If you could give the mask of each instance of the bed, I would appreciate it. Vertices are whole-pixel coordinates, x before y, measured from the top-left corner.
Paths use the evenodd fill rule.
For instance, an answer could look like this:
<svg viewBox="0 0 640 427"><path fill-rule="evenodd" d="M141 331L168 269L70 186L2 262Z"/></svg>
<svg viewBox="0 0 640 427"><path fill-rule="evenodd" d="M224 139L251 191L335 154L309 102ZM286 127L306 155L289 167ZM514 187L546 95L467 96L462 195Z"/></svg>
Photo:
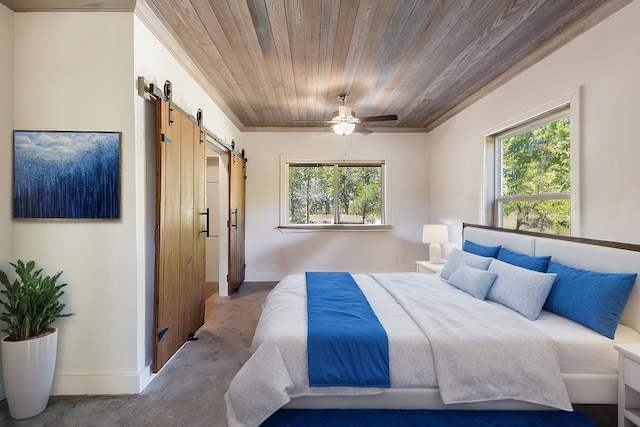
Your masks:
<svg viewBox="0 0 640 427"><path fill-rule="evenodd" d="M591 240L554 237L465 224L463 231L464 250L454 249L442 275L411 273L349 274L385 331L388 342L388 387L374 382L323 382L316 377L315 347L306 347L312 343L311 302L314 288L306 280L316 280L312 273L288 275L267 296L252 344L251 356L233 379L225 396L230 426L257 426L279 408L526 409L548 409L571 410L571 403L617 404L617 354L614 343L640 342L640 290L636 284L640 258L639 247ZM350 372L374 364L368 356L352 356ZM567 280L577 276L581 289L592 285L596 291L581 297ZM339 283L324 294L344 303L344 297L338 295L346 285ZM546 260L544 271L533 264ZM503 251L490 257L484 251Z"/></svg>

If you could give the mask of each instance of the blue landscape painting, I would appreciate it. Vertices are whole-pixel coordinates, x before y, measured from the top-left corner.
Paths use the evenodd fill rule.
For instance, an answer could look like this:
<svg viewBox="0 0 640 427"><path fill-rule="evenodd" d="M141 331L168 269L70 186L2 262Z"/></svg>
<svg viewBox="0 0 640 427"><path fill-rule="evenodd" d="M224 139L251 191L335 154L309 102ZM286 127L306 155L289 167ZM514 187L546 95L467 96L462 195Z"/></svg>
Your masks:
<svg viewBox="0 0 640 427"><path fill-rule="evenodd" d="M13 206L14 218L85 219L114 219L120 217L120 154L121 132L14 131L14 202Z"/></svg>

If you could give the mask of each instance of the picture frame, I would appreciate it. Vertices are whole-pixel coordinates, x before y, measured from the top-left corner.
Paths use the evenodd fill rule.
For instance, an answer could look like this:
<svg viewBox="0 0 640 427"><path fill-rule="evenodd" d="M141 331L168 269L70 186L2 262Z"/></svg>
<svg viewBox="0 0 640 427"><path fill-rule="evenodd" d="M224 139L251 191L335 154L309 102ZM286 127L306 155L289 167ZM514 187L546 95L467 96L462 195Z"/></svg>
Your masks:
<svg viewBox="0 0 640 427"><path fill-rule="evenodd" d="M120 176L121 172L120 156L122 132L96 131L50 131L14 130L13 162L14 180L13 215L14 219L54 219L77 220L95 219L106 220L120 218L121 192Z"/></svg>

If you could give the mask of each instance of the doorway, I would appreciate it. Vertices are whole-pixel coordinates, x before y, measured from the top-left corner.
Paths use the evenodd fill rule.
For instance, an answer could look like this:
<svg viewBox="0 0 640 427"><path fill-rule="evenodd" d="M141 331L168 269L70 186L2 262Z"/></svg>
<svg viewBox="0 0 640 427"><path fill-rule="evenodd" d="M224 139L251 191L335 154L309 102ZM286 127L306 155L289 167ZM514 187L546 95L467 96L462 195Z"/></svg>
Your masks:
<svg viewBox="0 0 640 427"><path fill-rule="evenodd" d="M229 218L229 151L209 139L206 154L207 159L206 170L206 206L209 210L210 220L210 231L209 236L206 240L206 283L205 296L208 297L216 293L220 296L228 296L228 272L229 254L228 250L229 232L228 224Z"/></svg>
<svg viewBox="0 0 640 427"><path fill-rule="evenodd" d="M210 217L210 236L207 241L206 279L211 296L215 293L215 284L217 276L218 296L228 296L234 293L244 280L245 266L244 246L245 224L245 196L246 160L243 149L241 153L231 150L223 150L214 144L210 144L207 151L207 170L206 201Z"/></svg>
<svg viewBox="0 0 640 427"><path fill-rule="evenodd" d="M218 292L220 280L220 207L225 205L220 201L220 179L221 163L220 156L212 154L210 149L207 155L206 178L206 206L209 211L209 234L206 240L206 266L205 299ZM222 168L223 173L226 169Z"/></svg>

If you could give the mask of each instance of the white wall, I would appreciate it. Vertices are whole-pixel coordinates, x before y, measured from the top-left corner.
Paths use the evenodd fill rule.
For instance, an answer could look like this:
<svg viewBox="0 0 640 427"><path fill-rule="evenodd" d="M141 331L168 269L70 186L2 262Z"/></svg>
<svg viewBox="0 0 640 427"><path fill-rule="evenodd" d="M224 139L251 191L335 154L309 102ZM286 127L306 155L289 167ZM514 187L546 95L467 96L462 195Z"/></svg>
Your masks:
<svg viewBox="0 0 640 427"><path fill-rule="evenodd" d="M121 219L108 221L45 221L31 220L14 222L15 239L14 256L21 259L34 259L48 273L64 270L63 279L68 285L63 299L74 316L56 321L60 328L56 372L52 394L97 393L130 393L139 391L139 374L136 363L137 289L144 284L138 282L137 232L136 175L136 154L134 134L133 77L132 15L125 13L15 13L15 30L14 127L23 130L97 130L122 132L121 161Z"/></svg>
<svg viewBox="0 0 640 427"><path fill-rule="evenodd" d="M580 229L577 234L584 237L635 243L640 243L640 227L636 226L640 206L640 170L638 163L640 156L640 103L637 98L640 93L640 25L640 1L636 0L601 23L451 119L429 134L430 204L429 219L435 222L480 222L483 164L483 143L482 132L580 87L581 91L580 191Z"/></svg>
<svg viewBox="0 0 640 427"><path fill-rule="evenodd" d="M245 133L243 139L247 152L246 213L246 281L278 280L288 274L313 269L347 270L352 272L373 271L415 271L415 261L427 257L426 246L421 243L421 230L428 217L427 194L428 170L426 166L427 150L426 135L421 133L374 133L368 136L353 134L343 138L330 132L315 138L309 132ZM279 226L281 161L283 157L291 159L316 159L387 160L388 200L393 228L389 231L329 231L307 232L280 231L275 227Z"/></svg>
<svg viewBox="0 0 640 427"><path fill-rule="evenodd" d="M0 206L0 270L7 272L12 269L7 262L13 259L13 233L12 212L12 152L13 124L14 116L13 112L14 40L14 13L4 6L0 4L0 146L0 200L4 201ZM5 397L4 387L2 380L1 359L0 361L0 399Z"/></svg>

